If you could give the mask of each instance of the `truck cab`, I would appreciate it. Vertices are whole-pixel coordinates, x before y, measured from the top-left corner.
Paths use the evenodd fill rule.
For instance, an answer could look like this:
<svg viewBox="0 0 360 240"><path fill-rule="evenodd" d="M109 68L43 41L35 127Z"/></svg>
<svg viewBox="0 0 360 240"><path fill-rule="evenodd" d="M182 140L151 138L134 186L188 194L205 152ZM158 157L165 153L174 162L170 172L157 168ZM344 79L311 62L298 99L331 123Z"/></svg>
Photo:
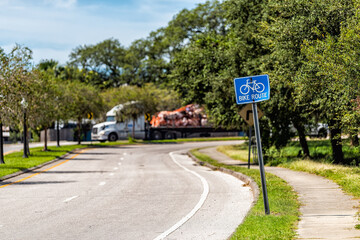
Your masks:
<svg viewBox="0 0 360 240"><path fill-rule="evenodd" d="M121 103L110 110L106 115L106 121L98 124L94 125L92 129L91 139L94 141L98 141L102 142L109 141L116 141L122 139L127 139L130 134L131 137L133 126L133 121L125 122L117 122L115 116L116 118L116 112L124 107ZM144 124L145 120L143 115L135 121L135 138L144 138L145 136Z"/></svg>

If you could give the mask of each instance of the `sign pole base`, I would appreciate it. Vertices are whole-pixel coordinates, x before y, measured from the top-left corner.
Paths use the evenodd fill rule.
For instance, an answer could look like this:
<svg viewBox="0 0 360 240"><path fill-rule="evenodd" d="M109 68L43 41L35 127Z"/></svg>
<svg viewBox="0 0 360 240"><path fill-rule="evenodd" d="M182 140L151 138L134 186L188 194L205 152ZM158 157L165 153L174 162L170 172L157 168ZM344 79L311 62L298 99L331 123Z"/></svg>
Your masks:
<svg viewBox="0 0 360 240"><path fill-rule="evenodd" d="M251 137L252 139L252 128L253 127L249 126L249 136L248 134L249 142L249 147L248 162L248 169L250 169L251 152L252 141Z"/></svg>
<svg viewBox="0 0 360 240"><path fill-rule="evenodd" d="M262 148L260 134L259 122L258 118L257 109L257 105L254 101L252 104L253 112L254 123L256 140L257 144L259 166L260 168L261 179L263 196L265 212L266 216L270 214L270 210L269 205L267 191L265 173L263 158L262 153Z"/></svg>

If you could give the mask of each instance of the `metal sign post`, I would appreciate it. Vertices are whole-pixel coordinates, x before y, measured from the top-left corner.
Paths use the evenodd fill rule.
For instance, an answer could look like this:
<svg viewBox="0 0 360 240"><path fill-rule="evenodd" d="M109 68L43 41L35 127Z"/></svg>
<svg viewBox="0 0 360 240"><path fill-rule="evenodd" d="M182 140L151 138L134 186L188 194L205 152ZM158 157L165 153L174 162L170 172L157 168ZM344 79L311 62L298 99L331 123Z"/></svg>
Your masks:
<svg viewBox="0 0 360 240"><path fill-rule="evenodd" d="M260 76L255 76L239 78L234 79L235 92L237 104L241 104L252 103L252 111L254 123L258 158L260 169L263 197L264 202L265 214L270 214L270 210L269 205L267 191L264 165L262 153L262 148L260 134L260 130L258 116L258 112L256 102L264 101L270 99L270 88L269 79L268 75L258 75Z"/></svg>
<svg viewBox="0 0 360 240"><path fill-rule="evenodd" d="M260 169L261 180L262 184L262 188L264 204L265 212L266 214L270 214L269 201L268 203L267 189L266 182L264 165L262 153L262 147L261 143L260 132L259 121L257 115L257 106L255 102L253 102L253 113L254 121L255 133L257 145L258 158Z"/></svg>
<svg viewBox="0 0 360 240"><path fill-rule="evenodd" d="M252 139L252 128L250 125L249 130L249 136L248 134L249 142L249 147L248 162L248 169L250 169L251 152L252 141L251 137Z"/></svg>

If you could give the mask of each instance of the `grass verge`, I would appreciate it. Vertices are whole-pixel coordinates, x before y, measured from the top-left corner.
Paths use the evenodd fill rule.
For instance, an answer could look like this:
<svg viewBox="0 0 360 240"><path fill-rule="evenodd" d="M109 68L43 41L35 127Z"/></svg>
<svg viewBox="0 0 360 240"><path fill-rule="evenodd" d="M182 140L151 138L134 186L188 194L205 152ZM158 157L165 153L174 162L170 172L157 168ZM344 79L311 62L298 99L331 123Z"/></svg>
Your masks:
<svg viewBox="0 0 360 240"><path fill-rule="evenodd" d="M313 160L304 159L296 157L296 153L301 148L298 142L293 142L288 146L278 150L276 154L272 155L268 165L284 167L297 171L302 171L321 176L334 181L336 183L348 194L360 199L360 168L356 166L347 166L331 164L328 157L329 153L331 156L331 147L328 141L324 140L325 141L319 141L309 142L311 155L314 156ZM247 147L246 143L241 145L225 146L221 146L216 149L234 159L241 160L247 159L247 151L244 151ZM351 157L354 159L358 157L354 153L357 152L357 148L351 148L345 145L344 150L345 156ZM276 156L280 157L278 161L273 160ZM319 156L325 156L325 158L317 157Z"/></svg>
<svg viewBox="0 0 360 240"><path fill-rule="evenodd" d="M231 238L232 239L277 239L294 239L296 235L295 229L300 216L299 207L299 203L297 199L297 195L285 181L275 175L267 173L266 175L268 195L271 213L270 215L265 215L264 211L263 198L262 193L260 194L259 199L249 213L242 224L237 229ZM220 163L201 153L197 150L193 150L192 154L197 157L200 161L207 162L213 166L226 168L235 171L240 172L254 179L260 188L261 193L261 180L259 170L245 168L237 166L230 166Z"/></svg>
<svg viewBox="0 0 360 240"><path fill-rule="evenodd" d="M77 148L84 148L88 145L66 145L68 146L54 147L48 147L50 151L43 151L41 147L35 148L31 148L29 158L23 158L23 152L21 151L8 154L4 156L5 164L0 164L0 178L10 174L28 169L50 161L55 159Z"/></svg>

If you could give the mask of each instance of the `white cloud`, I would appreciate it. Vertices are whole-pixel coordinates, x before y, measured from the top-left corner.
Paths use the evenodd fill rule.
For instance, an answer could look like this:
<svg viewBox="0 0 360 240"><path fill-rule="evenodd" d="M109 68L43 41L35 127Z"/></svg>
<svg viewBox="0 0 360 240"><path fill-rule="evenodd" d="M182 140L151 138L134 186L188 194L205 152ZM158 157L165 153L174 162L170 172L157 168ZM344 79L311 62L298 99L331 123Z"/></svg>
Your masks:
<svg viewBox="0 0 360 240"><path fill-rule="evenodd" d="M77 0L44 0L45 3L56 7L59 8L72 8L76 6Z"/></svg>
<svg viewBox="0 0 360 240"><path fill-rule="evenodd" d="M57 61L62 64L63 64L70 60L69 59L68 56L70 52L73 49L64 49L58 50L50 48L34 48L33 51L33 58L35 63L39 63L41 60L48 59L52 59Z"/></svg>
<svg viewBox="0 0 360 240"><path fill-rule="evenodd" d="M41 59L53 59L57 60L61 63L66 63L71 50L80 45L89 44L95 44L106 39L111 38L119 39L122 45L129 46L133 40L147 37L150 32L167 25L165 24L173 18L171 17L183 8L192 8L197 4L190 0L167 0L146 0L132 1L125 4L122 0L114 5L107 5L109 1L96 1L96 4L89 4L84 0L87 5L82 4L80 0L32 0L31 4L26 0L0 0L0 47L9 46L18 43L26 46L32 49L34 53L34 59L36 63Z"/></svg>

